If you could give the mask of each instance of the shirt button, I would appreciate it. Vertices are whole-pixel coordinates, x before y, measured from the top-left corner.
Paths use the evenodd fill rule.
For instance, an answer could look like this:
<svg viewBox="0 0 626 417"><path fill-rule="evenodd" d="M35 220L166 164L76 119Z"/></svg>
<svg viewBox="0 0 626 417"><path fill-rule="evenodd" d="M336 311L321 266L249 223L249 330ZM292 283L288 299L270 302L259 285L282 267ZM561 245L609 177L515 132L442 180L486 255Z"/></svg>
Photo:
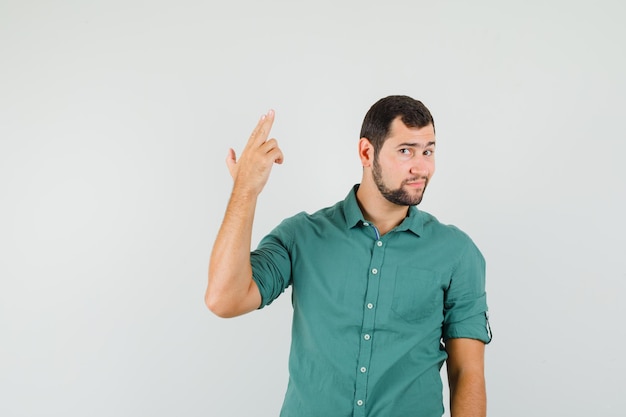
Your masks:
<svg viewBox="0 0 626 417"><path fill-rule="evenodd" d="M362 406L364 402L362 400L358 400L357 403L358 406Z"/></svg>
<svg viewBox="0 0 626 417"><path fill-rule="evenodd" d="M365 340L370 340L371 336L368 334L366 334L363 336Z"/></svg>
<svg viewBox="0 0 626 417"><path fill-rule="evenodd" d="M368 303L367 306L368 309L372 309L374 307L372 303Z"/></svg>
<svg viewBox="0 0 626 417"><path fill-rule="evenodd" d="M361 367L360 369L361 373L365 373L367 371L366 367Z"/></svg>
<svg viewBox="0 0 626 417"><path fill-rule="evenodd" d="M363 226L364 226L368 227L369 225L369 223L365 222L364 221Z"/></svg>
<svg viewBox="0 0 626 417"><path fill-rule="evenodd" d="M377 241L377 246L379 246L379 247L383 245L383 242L381 241Z"/></svg>
<svg viewBox="0 0 626 417"><path fill-rule="evenodd" d="M373 273L371 274L377 274L378 272L379 271L375 268L373 268L371 272Z"/></svg>

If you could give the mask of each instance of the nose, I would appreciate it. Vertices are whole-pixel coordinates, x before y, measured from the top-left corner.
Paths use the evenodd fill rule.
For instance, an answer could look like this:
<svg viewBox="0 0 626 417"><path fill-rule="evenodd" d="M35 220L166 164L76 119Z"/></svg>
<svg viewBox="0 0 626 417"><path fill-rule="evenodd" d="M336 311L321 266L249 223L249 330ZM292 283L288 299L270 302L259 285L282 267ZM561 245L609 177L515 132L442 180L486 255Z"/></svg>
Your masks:
<svg viewBox="0 0 626 417"><path fill-rule="evenodd" d="M422 177L424 176L428 176L430 163L421 155L418 155L413 158L411 162L410 173L413 175Z"/></svg>

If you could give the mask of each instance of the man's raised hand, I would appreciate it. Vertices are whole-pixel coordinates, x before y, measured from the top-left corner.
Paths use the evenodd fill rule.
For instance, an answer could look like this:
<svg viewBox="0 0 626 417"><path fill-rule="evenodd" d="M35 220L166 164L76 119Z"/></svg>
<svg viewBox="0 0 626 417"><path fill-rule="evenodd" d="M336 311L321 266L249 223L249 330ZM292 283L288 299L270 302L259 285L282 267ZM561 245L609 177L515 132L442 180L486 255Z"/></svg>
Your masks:
<svg viewBox="0 0 626 417"><path fill-rule="evenodd" d="M231 147L226 159L226 163L234 182L234 190L245 193L249 193L255 196L261 192L267 181L274 163L282 164L283 160L283 155L275 138L268 139L270 131L274 121L275 112L271 110L261 117L250 137L238 161L235 152Z"/></svg>

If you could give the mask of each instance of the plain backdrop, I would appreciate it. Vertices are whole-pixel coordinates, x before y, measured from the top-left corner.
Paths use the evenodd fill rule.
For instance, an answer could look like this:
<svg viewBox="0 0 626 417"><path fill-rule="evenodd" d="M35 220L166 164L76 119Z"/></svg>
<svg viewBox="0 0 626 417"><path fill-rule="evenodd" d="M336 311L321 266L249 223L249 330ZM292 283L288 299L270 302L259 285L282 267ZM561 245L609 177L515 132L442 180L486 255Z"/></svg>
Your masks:
<svg viewBox="0 0 626 417"><path fill-rule="evenodd" d="M229 197L231 180L224 162L229 146L240 152L260 115L275 108L274 135L285 153L285 163L275 168L258 204L253 245L282 219L303 210L311 212L341 200L362 175L356 149L362 117L373 102L389 94L406 94L424 101L435 117L438 141L437 171L420 208L469 233L488 261L488 295L494 339L487 349L486 368L490 416L624 416L626 383L625 340L626 222L625 113L626 107L626 7L623 1L329 1L137 1L54 1L0 0L0 416L277 416L286 387L291 315L289 291L268 309L228 321L213 316L203 304L209 254Z"/></svg>

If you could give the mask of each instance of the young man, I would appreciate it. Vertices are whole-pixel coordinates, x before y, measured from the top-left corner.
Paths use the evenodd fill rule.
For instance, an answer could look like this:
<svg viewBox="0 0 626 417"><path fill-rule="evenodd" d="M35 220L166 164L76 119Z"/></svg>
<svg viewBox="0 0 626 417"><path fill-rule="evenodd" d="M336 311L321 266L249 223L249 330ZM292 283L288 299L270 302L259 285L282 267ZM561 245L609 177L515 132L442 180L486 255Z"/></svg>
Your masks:
<svg viewBox="0 0 626 417"><path fill-rule="evenodd" d="M329 416L440 417L443 413L440 367L446 360L450 390L450 408L452 417L485 417L484 345L491 339L487 318L484 258L468 236L456 228L439 223L433 216L416 209L434 172L435 128L431 113L421 102L406 96L389 96L375 103L364 118L358 149L363 169L362 183L355 185L343 201L310 215L303 212L282 222L250 253L252 227L256 203L274 163L282 163L284 157L275 139L268 139L275 112L269 111L258 123L238 161L232 148L226 161L234 182L231 197L211 255L206 303L220 317L238 316L269 304L292 284L294 316L289 364L290 377L281 416Z"/></svg>

